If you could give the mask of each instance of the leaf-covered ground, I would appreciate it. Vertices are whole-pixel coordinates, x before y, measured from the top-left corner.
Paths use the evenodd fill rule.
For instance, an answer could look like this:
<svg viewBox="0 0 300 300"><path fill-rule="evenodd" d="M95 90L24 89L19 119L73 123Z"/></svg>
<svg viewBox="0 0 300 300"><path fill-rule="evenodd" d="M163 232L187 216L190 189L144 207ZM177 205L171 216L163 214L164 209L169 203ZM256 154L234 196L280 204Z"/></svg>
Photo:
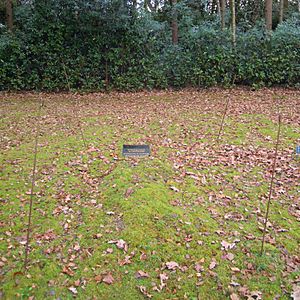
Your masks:
<svg viewBox="0 0 300 300"><path fill-rule="evenodd" d="M205 91L162 92L126 94L1 94L0 111L1 115L0 198L1 203L0 222L0 299L143 299L289 299L299 297L300 233L299 167L300 157L295 154L296 145L300 145L300 91L275 89L255 91L210 89ZM260 256L263 223L271 175L277 130L278 111L282 114L282 127L274 187L264 255ZM39 124L37 167L28 273L23 268L34 150L34 137ZM138 159L123 158L121 154L122 144L150 144L152 153L150 157ZM217 140L225 104L229 97L229 104L221 137ZM45 103L40 116L38 111L41 100Z"/></svg>

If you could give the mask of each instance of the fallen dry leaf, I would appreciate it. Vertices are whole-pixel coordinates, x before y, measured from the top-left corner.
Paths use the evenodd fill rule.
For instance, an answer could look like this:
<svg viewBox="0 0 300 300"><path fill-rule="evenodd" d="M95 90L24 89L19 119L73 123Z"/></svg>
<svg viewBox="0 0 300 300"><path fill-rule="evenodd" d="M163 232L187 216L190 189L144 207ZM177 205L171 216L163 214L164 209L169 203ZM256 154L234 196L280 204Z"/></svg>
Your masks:
<svg viewBox="0 0 300 300"><path fill-rule="evenodd" d="M171 186L170 189L176 192L179 192L179 189L174 186Z"/></svg>
<svg viewBox="0 0 300 300"><path fill-rule="evenodd" d="M293 286L293 291L291 295L292 299L295 300L300 300L300 285L295 286L297 285Z"/></svg>
<svg viewBox="0 0 300 300"><path fill-rule="evenodd" d="M131 187L127 189L124 196L126 197L124 198L128 198L134 193L134 189Z"/></svg>
<svg viewBox="0 0 300 300"><path fill-rule="evenodd" d="M148 298L152 298L152 295L148 293L146 287L144 286L138 286L139 289L142 294Z"/></svg>
<svg viewBox="0 0 300 300"><path fill-rule="evenodd" d="M172 270L174 270L179 267L178 263L177 263L173 261L169 262L167 262L166 265L167 269Z"/></svg>
<svg viewBox="0 0 300 300"><path fill-rule="evenodd" d="M103 235L99 233L96 234L92 237L95 239L100 239Z"/></svg>
<svg viewBox="0 0 300 300"><path fill-rule="evenodd" d="M102 278L102 282L103 282L109 285L114 283L114 279L112 275L110 274L112 273L109 273L103 276L105 277Z"/></svg>
<svg viewBox="0 0 300 300"><path fill-rule="evenodd" d="M159 276L160 280L160 284L159 289L162 290L166 285L166 283L165 283L168 279L169 278L167 274L163 273L162 272Z"/></svg>
<svg viewBox="0 0 300 300"><path fill-rule="evenodd" d="M199 263L196 263L195 266L195 270L198 272L196 273L203 272L204 271L204 267Z"/></svg>
<svg viewBox="0 0 300 300"><path fill-rule="evenodd" d="M74 273L69 267L65 266L64 265L62 272L70 276L73 276L74 274Z"/></svg>
<svg viewBox="0 0 300 300"><path fill-rule="evenodd" d="M141 270L140 270L135 273L135 277L138 279L143 278L148 278L149 276L149 274Z"/></svg>
<svg viewBox="0 0 300 300"><path fill-rule="evenodd" d="M222 248L222 249L226 250L235 248L236 244L235 246L235 243L229 243L225 241L223 241L221 242Z"/></svg>
<svg viewBox="0 0 300 300"><path fill-rule="evenodd" d="M118 240L116 244L117 248L122 249L124 249L126 253L127 251L127 245L125 241L121 239L119 240Z"/></svg>
<svg viewBox="0 0 300 300"><path fill-rule="evenodd" d="M147 259L147 254L143 252L142 253L140 256L140 260L142 261Z"/></svg>
<svg viewBox="0 0 300 300"><path fill-rule="evenodd" d="M234 293L230 295L230 299L233 300L240 300L239 296L236 294Z"/></svg>
<svg viewBox="0 0 300 300"><path fill-rule="evenodd" d="M75 244L74 249L75 251L79 251L81 248L79 244Z"/></svg>
<svg viewBox="0 0 300 300"><path fill-rule="evenodd" d="M80 279L79 279L75 281L74 284L77 288L78 287L80 286Z"/></svg>
<svg viewBox="0 0 300 300"><path fill-rule="evenodd" d="M102 278L104 278L100 275L96 275L94 278L94 280L97 282L95 283L99 283L102 282Z"/></svg>
<svg viewBox="0 0 300 300"><path fill-rule="evenodd" d="M67 289L70 290L74 295L78 294L78 292L76 288L72 286Z"/></svg>
<svg viewBox="0 0 300 300"><path fill-rule="evenodd" d="M256 300L261 300L262 298L262 293L259 291L252 291L248 297L249 300L255 299Z"/></svg>
<svg viewBox="0 0 300 300"><path fill-rule="evenodd" d="M215 259L212 259L211 264L210 262L209 268L210 270L214 269L217 265L217 263Z"/></svg>
<svg viewBox="0 0 300 300"><path fill-rule="evenodd" d="M118 240L112 240L107 243L111 244L115 244L117 248L125 251L126 253L128 249L127 243L122 239Z"/></svg>
<svg viewBox="0 0 300 300"><path fill-rule="evenodd" d="M121 266L131 264L131 256L127 255L125 257L125 259L124 259L120 261L119 262L120 267Z"/></svg>
<svg viewBox="0 0 300 300"><path fill-rule="evenodd" d="M234 254L230 253L229 252L226 256L227 259L231 261L234 259Z"/></svg>

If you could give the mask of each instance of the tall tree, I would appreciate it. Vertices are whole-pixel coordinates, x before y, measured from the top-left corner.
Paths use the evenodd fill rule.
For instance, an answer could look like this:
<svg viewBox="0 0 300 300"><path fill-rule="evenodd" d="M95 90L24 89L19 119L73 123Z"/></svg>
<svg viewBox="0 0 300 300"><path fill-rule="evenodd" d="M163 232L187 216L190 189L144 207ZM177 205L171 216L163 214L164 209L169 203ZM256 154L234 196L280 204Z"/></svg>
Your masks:
<svg viewBox="0 0 300 300"><path fill-rule="evenodd" d="M153 1L149 0L144 0L144 9L148 11L150 10L150 12L157 12L159 8L159 1L157 0ZM133 0L133 2L138 2L137 0Z"/></svg>
<svg viewBox="0 0 300 300"><path fill-rule="evenodd" d="M279 17L279 23L283 22L284 18L284 16L286 12L288 9L288 4L289 6L288 0L280 0L280 4Z"/></svg>
<svg viewBox="0 0 300 300"><path fill-rule="evenodd" d="M287 0L283 0L284 2L284 11L286 12L288 9L289 5L289 1Z"/></svg>
<svg viewBox="0 0 300 300"><path fill-rule="evenodd" d="M252 17L251 19L254 24L255 24L259 17L260 13L260 2L258 1L253 1L253 3L250 2L250 4L252 8Z"/></svg>
<svg viewBox="0 0 300 300"><path fill-rule="evenodd" d="M236 45L236 17L235 4L235 0L230 0L230 4L231 18L231 26L232 38L232 42L234 48Z"/></svg>
<svg viewBox="0 0 300 300"><path fill-rule="evenodd" d="M280 0L279 15L279 23L282 23L283 22L284 8L284 0Z"/></svg>
<svg viewBox="0 0 300 300"><path fill-rule="evenodd" d="M178 44L178 29L177 12L177 7L176 9L177 0L171 0L172 6L172 38L172 42L174 45Z"/></svg>
<svg viewBox="0 0 300 300"><path fill-rule="evenodd" d="M132 3L133 8L136 10L137 8L137 0L133 0Z"/></svg>
<svg viewBox="0 0 300 300"><path fill-rule="evenodd" d="M220 0L220 13L221 25L221 29L224 30L225 30L225 21L226 5L226 0Z"/></svg>
<svg viewBox="0 0 300 300"><path fill-rule="evenodd" d="M12 0L6 0L6 18L7 26L10 32L11 31L13 30L13 13Z"/></svg>
<svg viewBox="0 0 300 300"><path fill-rule="evenodd" d="M221 12L220 1L218 0L216 0L217 4L217 11L219 16L221 16Z"/></svg>
<svg viewBox="0 0 300 300"><path fill-rule="evenodd" d="M137 0L133 0L132 2L131 9L131 15L135 17L137 16Z"/></svg>
<svg viewBox="0 0 300 300"><path fill-rule="evenodd" d="M265 15L266 29L268 34L270 34L272 31L272 8L273 4L272 0L266 0L265 3Z"/></svg>

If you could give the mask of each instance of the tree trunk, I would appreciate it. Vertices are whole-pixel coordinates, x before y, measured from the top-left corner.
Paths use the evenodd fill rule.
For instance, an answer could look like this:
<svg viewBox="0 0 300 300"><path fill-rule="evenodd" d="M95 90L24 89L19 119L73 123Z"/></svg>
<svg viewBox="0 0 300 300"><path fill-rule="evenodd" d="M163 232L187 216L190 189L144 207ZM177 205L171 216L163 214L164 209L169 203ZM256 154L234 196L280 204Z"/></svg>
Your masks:
<svg viewBox="0 0 300 300"><path fill-rule="evenodd" d="M154 8L153 8L150 0L144 0L144 7L146 11L149 11L150 9L150 12L153 12Z"/></svg>
<svg viewBox="0 0 300 300"><path fill-rule="evenodd" d="M235 0L230 0L230 4L231 18L231 24L232 38L232 42L234 48L236 45L236 22L235 5Z"/></svg>
<svg viewBox="0 0 300 300"><path fill-rule="evenodd" d="M222 31L225 30L225 19L226 7L226 3L225 1L227 0L220 0L220 13L221 23L221 27Z"/></svg>
<svg viewBox="0 0 300 300"><path fill-rule="evenodd" d="M280 4L279 19L279 23L282 23L284 19L284 16L288 9L288 4L289 6L288 0L280 0Z"/></svg>
<svg viewBox="0 0 300 300"><path fill-rule="evenodd" d="M280 0L280 4L279 15L279 23L282 23L283 22L284 10L284 0Z"/></svg>
<svg viewBox="0 0 300 300"><path fill-rule="evenodd" d="M12 0L6 0L6 16L7 26L10 32L11 31L13 30L13 15Z"/></svg>
<svg viewBox="0 0 300 300"><path fill-rule="evenodd" d="M266 29L268 34L270 34L272 31L272 0L266 0L265 3L265 15Z"/></svg>
<svg viewBox="0 0 300 300"><path fill-rule="evenodd" d="M144 0L144 9L147 11L151 10L149 11L152 12L157 12L158 4L159 3L155 0L153 4L152 5L151 0Z"/></svg>
<svg viewBox="0 0 300 300"><path fill-rule="evenodd" d="M221 11L220 2L221 1L217 0L217 10L218 16L222 17L221 16Z"/></svg>
<svg viewBox="0 0 300 300"><path fill-rule="evenodd" d="M137 15L137 0L133 0L132 3L131 10L130 8L131 13L131 16L135 18Z"/></svg>
<svg viewBox="0 0 300 300"><path fill-rule="evenodd" d="M283 19L284 21L284 16L288 11L289 5L289 1L288 0L284 0L283 15Z"/></svg>
<svg viewBox="0 0 300 300"><path fill-rule="evenodd" d="M258 1L254 1L253 6L252 19L252 23L253 21L254 25L259 17L260 7L260 3L259 5Z"/></svg>
<svg viewBox="0 0 300 300"><path fill-rule="evenodd" d="M177 0L172 0L172 42L174 45L178 44L178 27L176 6Z"/></svg>
<svg viewBox="0 0 300 300"><path fill-rule="evenodd" d="M133 0L132 3L134 9L136 10L137 8L137 0Z"/></svg>
<svg viewBox="0 0 300 300"><path fill-rule="evenodd" d="M216 13L218 13L219 7L219 0L212 0L211 5L211 13L212 15Z"/></svg>

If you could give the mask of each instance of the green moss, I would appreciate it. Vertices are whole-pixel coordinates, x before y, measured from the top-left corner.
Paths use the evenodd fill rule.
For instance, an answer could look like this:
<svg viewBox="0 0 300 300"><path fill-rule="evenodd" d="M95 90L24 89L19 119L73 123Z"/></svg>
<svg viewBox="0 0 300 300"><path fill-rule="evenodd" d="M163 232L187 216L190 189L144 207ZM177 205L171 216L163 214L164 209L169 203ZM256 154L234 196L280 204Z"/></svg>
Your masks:
<svg viewBox="0 0 300 300"><path fill-rule="evenodd" d="M297 254L300 237L299 227L296 217L291 215L289 196L297 193L296 186L287 187L288 191L271 202L270 221L274 227L269 230L269 236L275 239L275 244L266 243L265 254L260 257L261 221L266 209L266 204L262 197L268 193L269 183L264 176L265 170L262 165L248 165L246 169L243 161L229 166L215 160L213 164L202 165L194 158L202 152L187 149L190 144L214 142L220 125L220 113L200 114L194 111L184 111L174 114L171 109L163 120L148 110L149 120L142 122L144 116L120 118L112 113L97 117L83 117L80 122L89 151L85 147L79 130L78 119L68 118L69 112L61 116L62 125L45 122L39 141L38 156L38 169L33 206L29 278L15 273L23 269L24 243L29 205L34 143L32 134L34 127L32 123L20 133L6 133L12 138L19 139L21 143L3 150L0 159L1 166L0 195L2 208L0 214L3 224L0 228L0 234L5 237L0 244L1 257L6 258L1 279L1 289L6 299L35 297L39 299L73 299L73 294L67 289L80 280L77 299L145 299L137 286L145 286L154 299L184 298L191 299L226 299L230 294L229 284L233 280L252 290L261 290L264 299L272 299L277 295L285 299L281 286L291 290L291 280L298 276L296 271L281 277L286 266L281 256L283 248L290 257ZM262 115L244 114L225 118L224 130L215 151L223 150L225 144L234 145L246 149L251 146L273 150L277 127L273 121ZM153 157L140 159L121 158L122 143L151 143ZM281 147L293 148L299 134L299 129L290 124L283 124ZM234 262L224 258L226 251L220 249L223 240L230 242L240 240L230 252L234 254ZM115 282L112 286L96 282L95 275L112 272ZM159 292L153 290L153 286L160 287L160 273L168 274L167 286ZM125 240L129 248L127 253L108 242L121 239ZM26 114L15 107L13 114L21 124L27 124ZM182 269L165 270L165 262L176 261ZM203 259L203 270L200 282L194 264ZM1 130L6 132L13 123L13 119L5 118L5 123L1 123ZM139 269L149 273L149 278L138 279L134 276ZM240 272L233 275L232 268L236 267L243 271L249 268L248 263L253 266L252 272ZM71 263L74 275L63 274L63 268ZM213 257L218 264L214 269L208 270ZM131 256L129 265L121 263L127 255ZM51 231L56 237L48 239L43 236ZM171 106L176 99L169 96L167 103ZM186 172L195 173L199 179L187 176ZM148 256L146 260L139 259L142 253ZM175 167L175 162L183 163L181 168ZM111 255L106 253L107 248L113 248ZM159 102L162 98L158 96L152 101ZM241 219L229 218L237 214ZM78 243L81 250L73 250ZM175 144L164 143L169 139ZM70 229L63 228L67 222ZM288 229L282 233L277 229ZM133 193L126 195L129 188Z"/></svg>

